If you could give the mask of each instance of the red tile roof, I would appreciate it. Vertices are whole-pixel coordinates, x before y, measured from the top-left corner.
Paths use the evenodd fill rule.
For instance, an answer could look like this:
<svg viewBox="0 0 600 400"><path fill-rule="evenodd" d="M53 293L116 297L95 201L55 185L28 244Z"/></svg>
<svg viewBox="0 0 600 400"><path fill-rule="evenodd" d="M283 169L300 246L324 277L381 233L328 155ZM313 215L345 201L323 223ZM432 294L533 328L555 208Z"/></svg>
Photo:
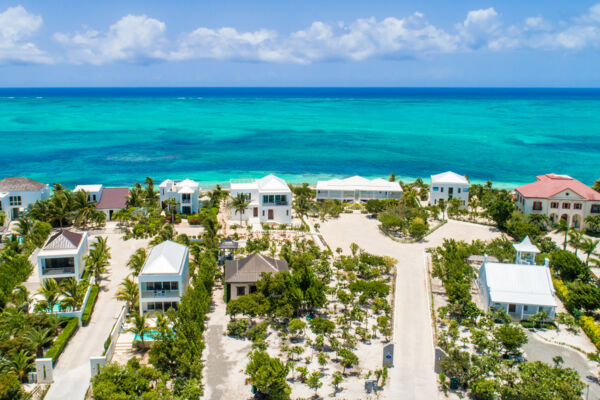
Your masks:
<svg viewBox="0 0 600 400"><path fill-rule="evenodd" d="M43 249L50 249L54 250L61 249L77 249L83 237L83 234L67 230L60 230L50 237L46 243Z"/></svg>
<svg viewBox="0 0 600 400"><path fill-rule="evenodd" d="M532 183L517 187L515 190L525 197L530 198L549 198L565 190L570 190L575 193L588 200L595 200L600 201L600 193L581 182L567 175L559 175L552 173L551 174L541 175L536 177L538 180Z"/></svg>
<svg viewBox="0 0 600 400"><path fill-rule="evenodd" d="M96 209L121 209L126 207L126 203L127 197L129 193L129 188L125 187L119 187L117 188L103 188L101 198L99 202L96 206Z"/></svg>

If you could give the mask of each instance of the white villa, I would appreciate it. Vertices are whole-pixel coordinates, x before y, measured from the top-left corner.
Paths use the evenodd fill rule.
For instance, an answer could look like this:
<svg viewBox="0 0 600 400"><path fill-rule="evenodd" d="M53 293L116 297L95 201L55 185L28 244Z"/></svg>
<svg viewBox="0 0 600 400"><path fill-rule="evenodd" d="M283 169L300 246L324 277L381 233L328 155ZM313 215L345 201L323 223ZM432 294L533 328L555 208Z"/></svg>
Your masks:
<svg viewBox="0 0 600 400"><path fill-rule="evenodd" d="M236 260L230 260L225 263L225 279L228 299L235 299L241 296L252 293L256 291L256 282L259 280L262 273L270 273L274 274L281 271L288 270L288 263L284 260L279 260L264 256L261 254L253 254L245 258Z"/></svg>
<svg viewBox="0 0 600 400"><path fill-rule="evenodd" d="M232 180L230 183L230 195L232 199L241 194L250 202L247 209L243 212L241 218L243 221L256 222L262 222L284 224L291 224L292 220L291 203L292 205L292 191L284 180L271 174L256 180ZM239 213L232 212L232 219L239 219Z"/></svg>
<svg viewBox="0 0 600 400"><path fill-rule="evenodd" d="M165 241L153 247L138 277L139 291L139 308L140 314L156 311L166 311L171 307L176 308L188 286L189 276L189 251L186 246L170 241Z"/></svg>
<svg viewBox="0 0 600 400"><path fill-rule="evenodd" d="M87 253L88 247L87 232L77 232L66 230L61 230L50 235L50 236L37 256L37 262L40 280L52 278L58 280L70 278L74 278L79 282L85 268L84 258Z"/></svg>
<svg viewBox="0 0 600 400"><path fill-rule="evenodd" d="M199 208L199 198L200 188L198 183L189 179L178 181L167 179L159 185L159 195L161 204L167 200L173 198L178 202L178 212L185 214L193 214L198 212Z"/></svg>
<svg viewBox="0 0 600 400"><path fill-rule="evenodd" d="M535 254L540 252L531 242L527 236L521 243L514 246L517 251L516 264L489 262L486 255L483 264L479 271L478 285L483 302L486 309L493 307L502 308L515 320L524 320L541 311L547 311L549 320L554 319L557 305L554 296L554 289L547 258L544 265L535 265Z"/></svg>
<svg viewBox="0 0 600 400"><path fill-rule="evenodd" d="M316 196L317 200L328 199L339 200L343 202L363 202L373 199L401 199L403 191L399 182L392 182L379 178L370 180L360 176L354 176L344 179L334 179L326 181L318 181L316 188Z"/></svg>
<svg viewBox="0 0 600 400"><path fill-rule="evenodd" d="M46 200L49 196L49 185L42 183L23 177L6 177L0 181L0 210L6 215L5 224L20 218L28 206L39 200Z"/></svg>
<svg viewBox="0 0 600 400"><path fill-rule="evenodd" d="M129 193L129 188L125 187L104 187L100 184L96 184L92 185L77 185L73 192L82 191L88 193L88 200L91 201L96 202L96 209L105 213L108 221L112 220L114 213L126 207L127 197Z"/></svg>
<svg viewBox="0 0 600 400"><path fill-rule="evenodd" d="M429 202L430 205L437 205L440 199L446 200L446 202L453 198L458 198L461 202L462 205L466 205L468 201L469 182L465 176L457 174L451 171L447 171L436 175L431 175L431 180Z"/></svg>
<svg viewBox="0 0 600 400"><path fill-rule="evenodd" d="M569 176L551 173L544 175L537 176L537 181L532 183L517 187L515 191L515 199L517 208L525 214L539 214L546 215L554 224L560 219L565 220L571 228L582 229L584 226L584 220L587 216L600 214L600 194L585 184Z"/></svg>

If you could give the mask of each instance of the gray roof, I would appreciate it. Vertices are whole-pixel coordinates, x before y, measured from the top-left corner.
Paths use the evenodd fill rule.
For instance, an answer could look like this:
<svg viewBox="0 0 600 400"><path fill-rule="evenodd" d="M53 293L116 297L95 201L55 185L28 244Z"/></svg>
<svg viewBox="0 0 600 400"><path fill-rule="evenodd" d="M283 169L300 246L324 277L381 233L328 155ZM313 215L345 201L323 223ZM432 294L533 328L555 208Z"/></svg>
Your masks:
<svg viewBox="0 0 600 400"><path fill-rule="evenodd" d="M66 230L62 230L50 236L44 247L45 250L55 250L76 249L78 248L84 235L80 233L75 232Z"/></svg>
<svg viewBox="0 0 600 400"><path fill-rule="evenodd" d="M171 241L165 241L153 247L139 275L152 274L177 274L181 273L183 265L187 259L189 253L187 247L178 243Z"/></svg>
<svg viewBox="0 0 600 400"><path fill-rule="evenodd" d="M254 254L242 259L227 261L225 265L225 279L226 283L242 283L255 282L259 280L261 273L276 273L282 271L289 270L287 262L284 260L279 260L267 257L260 254Z"/></svg>
<svg viewBox="0 0 600 400"><path fill-rule="evenodd" d="M23 191L37 191L42 189L46 187L46 184L24 177L6 177L0 181L0 192Z"/></svg>
<svg viewBox="0 0 600 400"><path fill-rule="evenodd" d="M219 249L237 249L238 247L238 243L234 241L230 238L229 237L227 238L219 244Z"/></svg>

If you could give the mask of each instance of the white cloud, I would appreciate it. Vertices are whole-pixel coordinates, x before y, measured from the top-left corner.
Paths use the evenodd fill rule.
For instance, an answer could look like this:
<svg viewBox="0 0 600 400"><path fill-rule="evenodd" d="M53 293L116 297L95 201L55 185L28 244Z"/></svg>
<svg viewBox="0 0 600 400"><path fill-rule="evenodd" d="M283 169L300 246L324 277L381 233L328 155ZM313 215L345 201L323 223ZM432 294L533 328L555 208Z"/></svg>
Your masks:
<svg viewBox="0 0 600 400"><path fill-rule="evenodd" d="M502 24L499 19L499 15L494 8L482 9L469 11L466 18L463 23L458 25L457 28L461 36L463 45L469 48L478 49L487 46L501 34L500 28Z"/></svg>
<svg viewBox="0 0 600 400"><path fill-rule="evenodd" d="M27 12L21 5L9 8L0 14L0 64L17 63L50 63L52 60L33 43L26 40L39 30L43 22L41 17Z"/></svg>
<svg viewBox="0 0 600 400"><path fill-rule="evenodd" d="M107 32L103 34L93 30L87 30L82 33L67 34L59 33L54 34L55 39L66 47L68 60L74 63L87 63L97 65L118 61L125 61L139 63L146 63L165 58L164 49L167 43L164 34L167 26L161 21L142 15L127 15L114 24L110 26Z"/></svg>

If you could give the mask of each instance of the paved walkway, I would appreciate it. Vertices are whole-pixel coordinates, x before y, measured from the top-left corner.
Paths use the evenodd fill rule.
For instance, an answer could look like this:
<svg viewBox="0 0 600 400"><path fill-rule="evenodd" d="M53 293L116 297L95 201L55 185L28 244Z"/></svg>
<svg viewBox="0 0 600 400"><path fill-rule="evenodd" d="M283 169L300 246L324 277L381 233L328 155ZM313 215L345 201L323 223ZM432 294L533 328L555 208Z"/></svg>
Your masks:
<svg viewBox="0 0 600 400"><path fill-rule="evenodd" d="M342 214L339 218L321 224L320 230L325 240L333 250L340 246L347 254L352 241L356 243L363 249L374 254L391 256L398 260L395 293L394 322L394 341L395 345L394 360L395 365L389 372L389 385L383 393L385 398L392 399L414 400L418 399L429 400L438 398L437 382L434 367L433 335L429 304L429 291L426 285L426 276L424 252L427 247L439 246L445 237L468 241L478 238L486 240L499 235L493 228L456 221L449 222L420 243L398 243L380 232L377 220L368 218L361 214Z"/></svg>
<svg viewBox="0 0 600 400"><path fill-rule="evenodd" d="M84 398L90 384L91 373L89 359L93 356L101 355L104 350L104 344L122 307L123 303L115 299L115 294L120 283L129 273L126 263L130 256L136 249L147 245L148 240L133 240L123 241L119 234L108 234L108 243L112 257L111 263L103 277L99 294L90 322L87 327L80 328L71 339L54 368L54 381L45 398L47 400L80 400Z"/></svg>

